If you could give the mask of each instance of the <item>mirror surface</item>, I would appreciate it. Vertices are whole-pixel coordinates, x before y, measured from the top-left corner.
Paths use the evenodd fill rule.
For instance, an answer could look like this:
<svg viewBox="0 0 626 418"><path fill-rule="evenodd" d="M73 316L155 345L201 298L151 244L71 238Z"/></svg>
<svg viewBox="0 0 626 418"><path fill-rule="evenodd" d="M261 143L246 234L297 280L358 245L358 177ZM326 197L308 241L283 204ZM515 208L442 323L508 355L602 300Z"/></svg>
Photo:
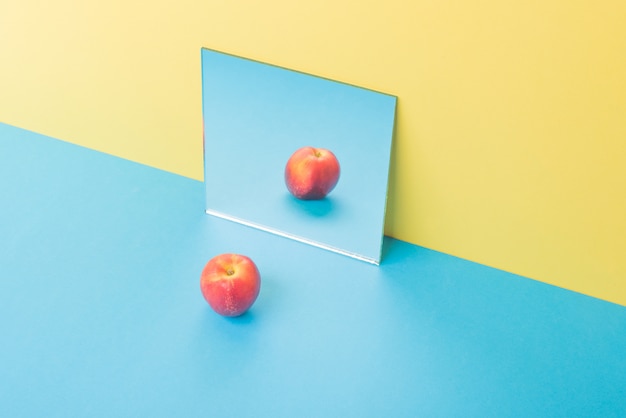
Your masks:
<svg viewBox="0 0 626 418"><path fill-rule="evenodd" d="M397 97L213 50L203 48L201 52L204 137L204 159L207 213L376 264L380 263L384 226L390 156ZM286 186L285 173L287 162L295 151L306 146L330 150L336 157L340 166L338 182L328 195L318 200L301 200L293 196Z"/></svg>

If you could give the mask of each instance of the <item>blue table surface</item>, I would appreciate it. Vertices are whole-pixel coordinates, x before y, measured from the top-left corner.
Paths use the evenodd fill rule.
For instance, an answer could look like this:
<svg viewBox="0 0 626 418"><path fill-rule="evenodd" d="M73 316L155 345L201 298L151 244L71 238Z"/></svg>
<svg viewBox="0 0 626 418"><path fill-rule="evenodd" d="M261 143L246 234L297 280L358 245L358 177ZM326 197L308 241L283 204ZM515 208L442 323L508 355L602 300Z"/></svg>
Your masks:
<svg viewBox="0 0 626 418"><path fill-rule="evenodd" d="M376 266L204 214L204 183L0 123L0 417L580 417L626 417L626 308L386 237L382 265ZM212 312L199 291L200 270L211 257L223 252L240 252L254 258L262 274L262 289L255 305L243 317L227 319Z"/></svg>

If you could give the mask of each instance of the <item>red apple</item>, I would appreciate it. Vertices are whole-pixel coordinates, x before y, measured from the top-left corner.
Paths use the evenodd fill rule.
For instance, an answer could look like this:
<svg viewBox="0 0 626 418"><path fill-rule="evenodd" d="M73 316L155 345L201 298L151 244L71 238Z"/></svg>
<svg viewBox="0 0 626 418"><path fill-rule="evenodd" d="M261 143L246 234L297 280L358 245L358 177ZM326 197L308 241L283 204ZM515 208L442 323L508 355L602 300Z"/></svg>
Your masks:
<svg viewBox="0 0 626 418"><path fill-rule="evenodd" d="M260 273L254 262L248 257L243 255L227 253L213 257L205 266L202 272L200 280L201 291L205 299L214 311L223 316L231 317L240 315L247 311L254 303L260 291Z"/></svg>
<svg viewBox="0 0 626 418"><path fill-rule="evenodd" d="M299 199L306 200L315 200L322 199L333 190L339 180L340 172L340 166L336 157L330 150L306 146L295 151L287 162L285 169L285 179L286 185L291 194Z"/></svg>

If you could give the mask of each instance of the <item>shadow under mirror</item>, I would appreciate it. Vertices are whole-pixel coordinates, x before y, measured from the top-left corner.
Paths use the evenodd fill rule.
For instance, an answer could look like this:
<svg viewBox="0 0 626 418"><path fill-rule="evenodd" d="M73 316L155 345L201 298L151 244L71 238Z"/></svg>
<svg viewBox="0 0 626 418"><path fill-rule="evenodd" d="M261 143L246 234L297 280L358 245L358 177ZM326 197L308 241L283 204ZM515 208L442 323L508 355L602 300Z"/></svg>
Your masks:
<svg viewBox="0 0 626 418"><path fill-rule="evenodd" d="M383 237L391 147L397 97L386 94L209 49L203 48L201 52L202 70L202 97L204 132L204 169L207 213L376 264L380 262Z"/></svg>

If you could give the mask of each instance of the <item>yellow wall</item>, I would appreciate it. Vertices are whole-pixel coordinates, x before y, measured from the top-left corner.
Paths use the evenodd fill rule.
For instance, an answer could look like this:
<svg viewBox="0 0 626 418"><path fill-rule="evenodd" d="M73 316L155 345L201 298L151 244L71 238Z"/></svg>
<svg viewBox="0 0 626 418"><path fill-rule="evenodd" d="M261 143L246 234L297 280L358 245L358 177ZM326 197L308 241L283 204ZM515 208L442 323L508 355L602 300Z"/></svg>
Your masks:
<svg viewBox="0 0 626 418"><path fill-rule="evenodd" d="M0 4L0 121L198 179L202 179L201 132L200 47L205 46L399 95L398 119L386 232L394 237L604 299L626 305L626 3L622 0L471 1L373 0L162 1L114 0L97 2L24 0Z"/></svg>

